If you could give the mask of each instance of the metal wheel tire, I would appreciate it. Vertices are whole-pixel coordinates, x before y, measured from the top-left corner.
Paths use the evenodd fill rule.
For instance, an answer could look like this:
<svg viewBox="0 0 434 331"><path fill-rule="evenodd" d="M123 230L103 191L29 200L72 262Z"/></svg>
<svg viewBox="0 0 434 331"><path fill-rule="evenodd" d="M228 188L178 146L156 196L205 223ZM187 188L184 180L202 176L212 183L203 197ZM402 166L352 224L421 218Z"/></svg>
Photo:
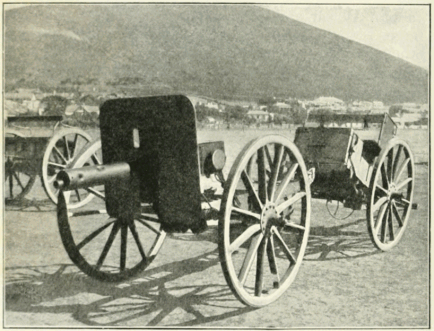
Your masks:
<svg viewBox="0 0 434 331"><path fill-rule="evenodd" d="M5 174L5 179L4 196L6 202L14 202L22 200L30 191L35 183L37 174L35 160L27 160L27 159L16 161L8 156L8 140L24 138L22 134L14 130L8 130L5 134L6 143L5 144L6 151L5 160L5 166L4 170Z"/></svg>
<svg viewBox="0 0 434 331"><path fill-rule="evenodd" d="M247 306L260 307L277 300L291 284L294 280L302 262L307 244L310 227L311 195L305 163L297 147L285 137L277 135L268 135L252 141L241 151L231 169L225 186L220 213L221 217L218 228L220 260L225 278L234 295Z"/></svg>
<svg viewBox="0 0 434 331"><path fill-rule="evenodd" d="M380 250L387 251L396 245L401 239L408 224L409 217L412 206L415 179L414 166L414 158L407 143L400 139L396 138L389 141L380 154L373 171L370 184L367 211L367 222L369 234L374 245Z"/></svg>
<svg viewBox="0 0 434 331"><path fill-rule="evenodd" d="M59 171L69 167L75 158L86 144L91 141L90 135L78 128L63 128L56 132L48 142L43 156L41 174L42 172L41 179L44 190L51 201L56 204L58 191L53 185L56 176Z"/></svg>

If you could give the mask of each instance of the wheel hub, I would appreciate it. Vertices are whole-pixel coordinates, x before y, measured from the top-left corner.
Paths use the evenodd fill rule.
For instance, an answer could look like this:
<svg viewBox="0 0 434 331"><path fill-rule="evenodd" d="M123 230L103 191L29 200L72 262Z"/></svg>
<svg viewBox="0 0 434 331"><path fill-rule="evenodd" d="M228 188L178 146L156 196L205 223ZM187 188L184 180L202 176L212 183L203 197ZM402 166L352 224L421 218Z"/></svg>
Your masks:
<svg viewBox="0 0 434 331"><path fill-rule="evenodd" d="M402 198L402 193L399 192L396 188L396 187L395 183L391 183L387 191L387 197L389 201L392 200L394 200Z"/></svg>
<svg viewBox="0 0 434 331"><path fill-rule="evenodd" d="M273 225L277 225L281 222L279 222L280 219L275 206L274 204L268 203L263 209L261 215L261 219L260 223L261 225L261 229L264 234L269 231L269 230Z"/></svg>

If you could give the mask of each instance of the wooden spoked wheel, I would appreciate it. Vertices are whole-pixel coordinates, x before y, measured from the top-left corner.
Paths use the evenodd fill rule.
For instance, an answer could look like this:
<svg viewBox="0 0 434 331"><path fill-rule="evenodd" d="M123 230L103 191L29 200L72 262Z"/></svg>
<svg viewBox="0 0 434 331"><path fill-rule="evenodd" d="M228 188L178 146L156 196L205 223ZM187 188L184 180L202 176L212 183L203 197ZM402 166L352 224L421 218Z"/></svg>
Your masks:
<svg viewBox="0 0 434 331"><path fill-rule="evenodd" d="M221 205L221 219L219 223L219 251L223 272L227 282L235 296L245 304L256 307L267 305L281 296L294 280L303 258L308 239L310 224L311 195L306 168L301 155L296 146L284 136L270 135L251 141L238 156L228 176Z"/></svg>
<svg viewBox="0 0 434 331"><path fill-rule="evenodd" d="M20 153L25 153L28 149L26 141L24 137L18 133L12 132L6 132L5 137L5 184L4 195L6 202L20 201L29 193L36 181L37 169L37 160L31 160L26 157L20 157Z"/></svg>
<svg viewBox="0 0 434 331"><path fill-rule="evenodd" d="M412 205L415 178L414 169L414 159L408 144L404 141L396 138L390 140L379 156L372 174L370 186L370 193L367 210L368 231L373 242L376 247L381 250L386 251L392 248L400 241L407 226Z"/></svg>
<svg viewBox="0 0 434 331"><path fill-rule="evenodd" d="M20 157L19 155L26 152L28 148L25 138L21 134L14 132L6 132L5 137L5 179L4 196L6 202L13 202L22 200L31 190L36 180L38 161L29 159L25 157Z"/></svg>
<svg viewBox="0 0 434 331"><path fill-rule="evenodd" d="M62 242L70 258L78 268L88 275L99 280L116 282L123 281L135 276L146 268L153 261L162 245L167 234L160 229L158 217L152 210L151 206L143 205L141 214L129 219L115 218L108 215L106 211L104 190L104 186L82 188L74 195L83 197L80 203L67 202L69 192L60 192L57 206L59 230ZM83 167L102 163L101 146L101 140L94 142L76 158L71 168ZM71 211L71 204L75 209ZM88 194L84 195L82 191Z"/></svg>
<svg viewBox="0 0 434 331"><path fill-rule="evenodd" d="M53 184L57 174L61 170L69 168L75 158L86 144L91 141L91 137L84 131L78 128L65 128L56 132L49 141L45 150L42 162L42 174L41 178L44 189L49 199L55 203L57 203L57 199L58 189L55 188ZM71 196L70 200L74 200Z"/></svg>

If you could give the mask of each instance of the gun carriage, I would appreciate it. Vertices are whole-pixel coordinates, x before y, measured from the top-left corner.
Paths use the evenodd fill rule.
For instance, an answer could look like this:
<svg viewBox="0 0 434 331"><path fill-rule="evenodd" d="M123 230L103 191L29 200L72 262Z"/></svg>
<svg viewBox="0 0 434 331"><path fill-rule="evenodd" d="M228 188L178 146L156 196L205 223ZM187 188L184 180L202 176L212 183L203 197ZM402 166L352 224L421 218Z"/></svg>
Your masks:
<svg viewBox="0 0 434 331"><path fill-rule="evenodd" d="M383 140L391 133L389 124L383 123L379 140L374 143L359 140L352 130L338 130L299 128L294 143L282 135L268 135L252 140L240 151L225 180L225 147L222 141L197 143L195 110L189 99L181 95L152 97L110 100L101 105L100 120L101 140L93 142L78 155L69 168L58 172L55 186L60 189L57 208L59 230L63 244L70 258L85 274L103 281L122 281L135 276L149 266L162 246L167 233L191 231L197 233L207 230L207 221L218 219L218 250L224 277L235 296L245 304L256 307L267 305L281 296L294 280L301 264L307 244L310 226L311 197L337 200L357 209L362 204L368 204L368 224L374 243L382 250L388 249L398 242L407 223L413 192L413 159L407 144L395 138L383 145ZM86 190L92 202L72 211L68 206L69 194L75 190ZM392 217L400 224L401 232L390 228ZM308 173L303 156L310 168L315 167L315 179ZM337 178L343 185L334 184L335 191L328 186ZM361 158L367 163L356 166ZM329 148L328 144L336 144L335 148Z"/></svg>
<svg viewBox="0 0 434 331"><path fill-rule="evenodd" d="M84 146L92 139L86 132L78 128L66 126L62 122L62 116L19 116L15 117L7 117L7 124L5 132L5 191L4 189L6 203L20 202L29 192L34 184L39 174L43 187L50 200L57 204L57 191L53 185L56 175L60 170L68 167L83 146ZM81 196L74 192L70 198L71 208L80 205Z"/></svg>

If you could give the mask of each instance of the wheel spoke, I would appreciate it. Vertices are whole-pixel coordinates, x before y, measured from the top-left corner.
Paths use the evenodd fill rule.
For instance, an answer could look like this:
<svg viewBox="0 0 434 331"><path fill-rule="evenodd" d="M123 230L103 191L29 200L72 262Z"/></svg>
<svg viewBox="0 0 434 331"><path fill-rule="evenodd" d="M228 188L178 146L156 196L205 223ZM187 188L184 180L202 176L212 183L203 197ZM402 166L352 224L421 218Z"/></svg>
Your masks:
<svg viewBox="0 0 434 331"><path fill-rule="evenodd" d="M268 145L265 145L264 148L266 155L268 163L270 167L270 169L272 168L274 164L270 153Z"/></svg>
<svg viewBox="0 0 434 331"><path fill-rule="evenodd" d="M121 227L121 237L120 256L120 270L123 271L125 270L126 265L127 245L128 225L129 224L122 224Z"/></svg>
<svg viewBox="0 0 434 331"><path fill-rule="evenodd" d="M261 242L258 248L257 259L256 271L255 288L255 296L261 296L263 288L264 278L264 265L266 252L266 248L268 243L268 239L265 235L261 241Z"/></svg>
<svg viewBox="0 0 434 331"><path fill-rule="evenodd" d="M139 222L152 231L157 234L158 234L162 233L151 225L146 222L146 220L142 219L137 219L138 223Z"/></svg>
<svg viewBox="0 0 434 331"><path fill-rule="evenodd" d="M133 236L133 237L136 242L138 248L143 260L146 260L147 258L142 245L134 222L133 222L129 224L129 227Z"/></svg>
<svg viewBox="0 0 434 331"><path fill-rule="evenodd" d="M389 233L389 237L391 241L394 241L395 237L394 236L393 223L392 214L392 210L391 206L389 206L388 215L389 213L388 217Z"/></svg>
<svg viewBox="0 0 434 331"><path fill-rule="evenodd" d="M410 201L406 200L408 199L401 198L399 201L396 202L403 202L409 205L411 204Z"/></svg>
<svg viewBox="0 0 434 331"><path fill-rule="evenodd" d="M55 175L53 176L52 176L46 181L51 184L52 183L54 182L57 176Z"/></svg>
<svg viewBox="0 0 434 331"><path fill-rule="evenodd" d="M13 196L13 178L12 174L15 173L11 171L9 178L9 186L10 198L13 198L14 194Z"/></svg>
<svg viewBox="0 0 434 331"><path fill-rule="evenodd" d="M64 156L55 145L54 147L53 145L53 151L55 151L61 158L65 163L66 164L68 164L67 158L66 160Z"/></svg>
<svg viewBox="0 0 434 331"><path fill-rule="evenodd" d="M159 220L158 216L154 214L144 213L142 212L140 215L141 218L142 216L142 220L147 221L155 222L159 222Z"/></svg>
<svg viewBox="0 0 434 331"><path fill-rule="evenodd" d="M252 182L250 178L245 170L243 170L243 171L241 174L241 178L245 186L249 193L249 196L253 198L252 199L258 206L256 207L260 207L257 209L262 209L263 207L263 205L258 196L257 193L254 188Z"/></svg>
<svg viewBox="0 0 434 331"><path fill-rule="evenodd" d="M283 193L287 187L290 181L293 177L298 167L298 164L296 163L291 166L291 167L285 175L285 176L278 188L274 202L278 201L280 200Z"/></svg>
<svg viewBox="0 0 434 331"><path fill-rule="evenodd" d="M383 187L389 189L389 180L387 175L387 171L385 167L385 163L382 163L380 169L381 167L382 183Z"/></svg>
<svg viewBox="0 0 434 331"><path fill-rule="evenodd" d="M53 162L49 161L48 164L49 165L60 168L66 168L66 165L62 164L60 164Z"/></svg>
<svg viewBox="0 0 434 331"><path fill-rule="evenodd" d="M398 182L404 170L407 166L410 161L410 158L407 158L401 165L397 171L395 179L395 182Z"/></svg>
<svg viewBox="0 0 434 331"><path fill-rule="evenodd" d="M101 267L109 251L118 232L120 227L120 222L116 221L113 225L111 232L107 241L99 258L96 265L98 271Z"/></svg>
<svg viewBox="0 0 434 331"><path fill-rule="evenodd" d="M260 148L257 153L258 153L258 190L260 201L264 204L266 203L268 199L267 192L267 183L266 168L265 161L264 148Z"/></svg>
<svg viewBox="0 0 434 331"><path fill-rule="evenodd" d="M395 191L398 191L402 189L402 188L413 180L414 179L410 177L406 179L400 183L396 185L395 189L397 190Z"/></svg>
<svg viewBox="0 0 434 331"><path fill-rule="evenodd" d="M75 194L76 192L76 196L79 202L83 201L82 200L79 192L78 189L74 190Z"/></svg>
<svg viewBox="0 0 434 331"><path fill-rule="evenodd" d="M92 155L92 159L94 163L100 165L98 164L102 164L101 160L100 160L96 154L96 153Z"/></svg>
<svg viewBox="0 0 434 331"><path fill-rule="evenodd" d="M376 234L378 233L380 226L383 223L383 219L385 215L386 210L388 205L387 204L383 204L380 208L380 209L377 216L376 223L374 229Z"/></svg>
<svg viewBox="0 0 434 331"><path fill-rule="evenodd" d="M396 218L399 225L401 227L403 226L403 222L396 205L394 201L392 201L392 210L395 217Z"/></svg>
<svg viewBox="0 0 434 331"><path fill-rule="evenodd" d="M239 273L238 278L242 285L243 284L244 284L247 278L248 272L250 269L252 265L255 255L262 240L263 236L261 232L256 235L256 236L252 238L249 248L243 262L243 264L241 268Z"/></svg>
<svg viewBox="0 0 434 331"><path fill-rule="evenodd" d="M291 263L296 263L296 260L292 253L286 244L283 238L277 229L275 227L274 233L280 243L281 247L282 247L285 254Z"/></svg>
<svg viewBox="0 0 434 331"><path fill-rule="evenodd" d="M22 192L25 188L21 182L16 172L14 172L13 175L15 178L18 184L21 188Z"/></svg>
<svg viewBox="0 0 434 331"><path fill-rule="evenodd" d="M393 148L391 148L388 153L387 162L387 175L388 181L389 183L393 181L393 172L392 174L393 166Z"/></svg>
<svg viewBox="0 0 434 331"><path fill-rule="evenodd" d="M403 147L402 145L399 145L395 157L392 169L392 177L391 175L392 181L395 179L396 175L396 173L400 158Z"/></svg>
<svg viewBox="0 0 434 331"><path fill-rule="evenodd" d="M63 136L63 138L65 145L66 153L67 155L65 156L69 159L67 160L71 160L71 156L69 148L68 140L67 140L66 136L67 135Z"/></svg>
<svg viewBox="0 0 434 331"><path fill-rule="evenodd" d="M270 268L270 272L274 275L275 275L276 280L274 282L274 288L279 288L280 286L280 280L278 270L278 266L277 266L275 253L274 238L273 236L270 236L269 241L268 239L267 252L268 260Z"/></svg>
<svg viewBox="0 0 434 331"><path fill-rule="evenodd" d="M88 190L87 191L91 193L105 201L105 195L102 193L92 188L89 187L84 189Z"/></svg>
<svg viewBox="0 0 434 331"><path fill-rule="evenodd" d="M289 228L300 230L303 231L305 231L305 227L301 225L285 220L286 222L284 226L284 228L290 227Z"/></svg>
<svg viewBox="0 0 434 331"><path fill-rule="evenodd" d="M247 240L256 235L261 231L260 226L259 224L254 224L249 227L239 236L230 244L229 249L230 254L239 249Z"/></svg>
<svg viewBox="0 0 434 331"><path fill-rule="evenodd" d="M259 214L246 210L232 206L232 211L241 214L251 217L257 220L260 220L261 218L260 214Z"/></svg>
<svg viewBox="0 0 434 331"><path fill-rule="evenodd" d="M276 206L276 211L279 215L281 213L290 206L301 199L306 196L306 193L304 192L298 192L290 198L282 203L280 205Z"/></svg>
<svg viewBox="0 0 434 331"><path fill-rule="evenodd" d="M78 139L79 135L77 134L75 134L74 140L72 145L72 149L71 158L72 160L75 156L76 148L78 141Z"/></svg>
<svg viewBox="0 0 434 331"><path fill-rule="evenodd" d="M276 145L276 148L275 161L272 168L271 176L268 187L268 194L270 201L274 201L274 197L276 189L276 185L278 176L280 169L284 151L284 147L281 145Z"/></svg>
<svg viewBox="0 0 434 331"><path fill-rule="evenodd" d="M388 198L386 197L381 197L381 198L377 200L377 201L373 206L372 211L374 211L378 209L380 207L385 203L387 202Z"/></svg>
<svg viewBox="0 0 434 331"><path fill-rule="evenodd" d="M382 222L381 237L381 242L385 243L386 241L386 237L388 224L389 214L389 208L387 205L385 215L383 218Z"/></svg>
<svg viewBox="0 0 434 331"><path fill-rule="evenodd" d="M378 184L375 184L375 187L379 189L386 194L388 194L388 193L387 189L384 188Z"/></svg>
<svg viewBox="0 0 434 331"><path fill-rule="evenodd" d="M90 234L77 245L77 249L79 250L84 247L84 246L90 242L97 236L112 224L115 221L112 221L99 228Z"/></svg>

